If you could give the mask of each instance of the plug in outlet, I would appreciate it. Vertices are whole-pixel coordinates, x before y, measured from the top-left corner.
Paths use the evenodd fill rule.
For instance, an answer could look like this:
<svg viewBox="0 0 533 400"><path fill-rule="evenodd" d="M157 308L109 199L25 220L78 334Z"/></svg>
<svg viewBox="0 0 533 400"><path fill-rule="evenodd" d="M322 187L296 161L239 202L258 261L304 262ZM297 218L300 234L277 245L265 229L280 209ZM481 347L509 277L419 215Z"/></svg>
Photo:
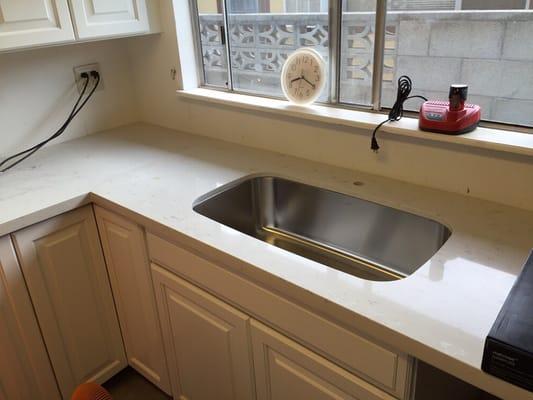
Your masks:
<svg viewBox="0 0 533 400"><path fill-rule="evenodd" d="M98 63L93 63L95 64L90 64L74 67L75 82L78 88L78 92L80 93L82 92L85 81L80 75L85 72L89 74L92 71L97 71L100 75L100 82L98 87L96 90L97 92L103 90L104 86L103 77ZM88 91L92 86L93 82L89 82ZM91 81L94 79L91 77Z"/></svg>

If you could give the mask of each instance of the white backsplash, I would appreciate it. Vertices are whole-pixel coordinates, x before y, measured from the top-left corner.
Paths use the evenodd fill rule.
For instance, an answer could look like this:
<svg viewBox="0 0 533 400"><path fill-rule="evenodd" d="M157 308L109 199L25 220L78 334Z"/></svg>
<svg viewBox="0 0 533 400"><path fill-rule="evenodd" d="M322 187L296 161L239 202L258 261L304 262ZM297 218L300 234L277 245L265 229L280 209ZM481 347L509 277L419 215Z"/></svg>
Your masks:
<svg viewBox="0 0 533 400"><path fill-rule="evenodd" d="M61 46L32 50L0 54L0 158L31 145L53 134L63 123L77 99L78 93L74 83L73 66L99 62L104 83L104 90L97 91L85 108L72 123L63 136L53 143L58 143L63 141L136 121L138 116L135 93L131 80L131 70L124 40L109 40L99 42Z"/></svg>

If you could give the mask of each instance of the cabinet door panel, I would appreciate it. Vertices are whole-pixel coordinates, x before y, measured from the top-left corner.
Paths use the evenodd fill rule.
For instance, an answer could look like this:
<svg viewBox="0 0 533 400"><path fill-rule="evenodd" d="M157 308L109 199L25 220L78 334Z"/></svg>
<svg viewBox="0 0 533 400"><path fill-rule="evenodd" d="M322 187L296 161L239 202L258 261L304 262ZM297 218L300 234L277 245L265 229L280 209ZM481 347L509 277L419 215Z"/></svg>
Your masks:
<svg viewBox="0 0 533 400"><path fill-rule="evenodd" d="M334 400L344 399L349 400L393 400L394 398L377 388L344 370L286 337L256 321L252 321L251 326L254 366L258 400L284 400L301 399Z"/></svg>
<svg viewBox="0 0 533 400"><path fill-rule="evenodd" d="M0 241L0 319L1 323L0 334L0 400L29 400L42 399L59 400L60 396L52 369L32 306L28 292L9 237L2 237Z"/></svg>
<svg viewBox="0 0 533 400"><path fill-rule="evenodd" d="M147 32L149 28L146 0L70 0L74 17L75 24L79 38L84 39L91 38L133 34Z"/></svg>
<svg viewBox="0 0 533 400"><path fill-rule="evenodd" d="M316 351L344 368L401 399L408 397L411 362L410 358L405 354L381 345L357 333L354 328L346 329L315 313L267 290L259 285L255 284L240 274L241 264L226 260L231 267L220 266L196 254L147 232L147 240L150 257L155 262L165 266L193 282L199 282L217 296L239 305L246 312L258 316L269 325L278 327L303 343L310 343ZM218 258L218 253L209 254L211 259Z"/></svg>
<svg viewBox="0 0 533 400"><path fill-rule="evenodd" d="M101 239L120 322L129 364L149 380L164 391L170 394L170 388L159 322L154 295L149 262L147 256L143 231L140 227L119 216L97 206L95 210Z"/></svg>
<svg viewBox="0 0 533 400"><path fill-rule="evenodd" d="M37 45L71 41L75 39L68 6L67 0L0 0L0 51Z"/></svg>
<svg viewBox="0 0 533 400"><path fill-rule="evenodd" d="M191 400L235 400L253 399L252 369L249 349L248 330L248 316L238 311L196 287L153 264L154 282L160 312L167 358L175 398Z"/></svg>
<svg viewBox="0 0 533 400"><path fill-rule="evenodd" d="M91 206L87 206L19 231L13 235L24 275L25 275L37 315L63 397L68 399L78 384L88 381L103 382L125 367L126 363L121 336Z"/></svg>

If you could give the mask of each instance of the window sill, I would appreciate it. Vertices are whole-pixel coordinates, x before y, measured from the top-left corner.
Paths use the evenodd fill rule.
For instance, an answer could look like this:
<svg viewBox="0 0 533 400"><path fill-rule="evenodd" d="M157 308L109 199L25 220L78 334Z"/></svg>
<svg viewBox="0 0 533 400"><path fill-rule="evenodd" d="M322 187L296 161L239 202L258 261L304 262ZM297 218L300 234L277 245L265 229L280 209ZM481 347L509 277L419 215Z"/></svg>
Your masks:
<svg viewBox="0 0 533 400"><path fill-rule="evenodd" d="M293 105L283 100L265 98L261 97L202 88L186 90L177 90L178 95L184 98L235 107L247 110L259 111L328 124L368 130L372 129L384 119L384 115L370 112L315 105L305 107ZM471 147L498 151L529 156L533 156L533 134L479 127L472 132L457 136L446 135L427 132L418 129L418 119L405 117L402 120L386 124L379 130L391 134L438 142L458 144Z"/></svg>

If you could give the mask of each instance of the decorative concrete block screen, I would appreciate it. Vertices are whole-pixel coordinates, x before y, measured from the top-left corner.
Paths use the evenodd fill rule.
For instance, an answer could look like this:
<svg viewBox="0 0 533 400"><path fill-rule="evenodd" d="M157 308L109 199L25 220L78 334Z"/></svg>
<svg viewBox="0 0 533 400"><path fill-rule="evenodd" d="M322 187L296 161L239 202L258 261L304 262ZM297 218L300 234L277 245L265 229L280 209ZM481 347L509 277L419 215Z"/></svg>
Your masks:
<svg viewBox="0 0 533 400"><path fill-rule="evenodd" d="M384 107L391 106L394 100L396 79L403 74L409 75L414 83L414 92L435 99L446 99L450 83L469 83L470 101L482 105L484 119L533 126L533 11L449 11L427 12L392 11L387 16L383 102ZM302 14L230 14L230 41L234 87L239 90L274 96L281 96L279 77L284 60L291 52L302 46L312 46L328 60L328 16L324 13ZM341 69L341 102L357 104L370 104L374 31L374 14L365 12L345 12L343 18L340 65ZM207 83L223 86L227 79L225 50L221 40L222 14L202 14L199 19ZM416 111L418 103L413 100L410 107ZM323 100L328 101L325 93Z"/></svg>

